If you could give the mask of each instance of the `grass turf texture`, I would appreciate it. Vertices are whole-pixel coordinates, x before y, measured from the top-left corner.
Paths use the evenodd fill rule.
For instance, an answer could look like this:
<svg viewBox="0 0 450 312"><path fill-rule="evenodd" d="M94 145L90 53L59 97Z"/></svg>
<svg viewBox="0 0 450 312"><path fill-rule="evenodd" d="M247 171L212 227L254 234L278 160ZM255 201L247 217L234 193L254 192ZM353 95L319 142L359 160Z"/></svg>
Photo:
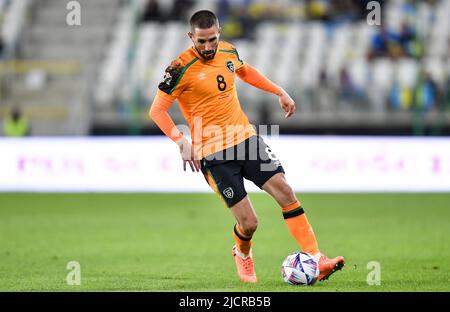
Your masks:
<svg viewBox="0 0 450 312"><path fill-rule="evenodd" d="M285 284L281 278L280 266L285 256L298 248L286 227L279 208L267 194L257 193L250 196L259 217L259 227L254 238L254 250L255 266L259 282L254 285L242 284L238 279L231 253L234 219L215 194L16 194L2 193L0 199L0 291L38 290L43 291L275 291L450 291L450 194L303 194L299 196L318 239L321 250L330 256L344 255L348 263L342 271L334 274L329 280L310 287L296 287ZM68 272L66 265L73 259L81 264L81 286L67 286L65 279ZM366 281L369 271L366 266L369 261L378 261L381 265L381 286L369 286Z"/></svg>

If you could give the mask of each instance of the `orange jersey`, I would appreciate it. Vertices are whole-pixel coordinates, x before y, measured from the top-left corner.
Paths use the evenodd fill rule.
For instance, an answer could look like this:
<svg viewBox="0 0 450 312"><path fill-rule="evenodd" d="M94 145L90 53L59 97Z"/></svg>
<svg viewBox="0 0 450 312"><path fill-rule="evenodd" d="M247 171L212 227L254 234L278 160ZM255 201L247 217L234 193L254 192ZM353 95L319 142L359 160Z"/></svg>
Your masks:
<svg viewBox="0 0 450 312"><path fill-rule="evenodd" d="M178 98L180 109L190 128L192 141L197 154L201 158L233 146L256 134L255 130L242 110L238 98L235 85L236 72L244 66L234 46L220 40L215 57L211 60L204 60L192 46L179 55L178 59L172 62L166 71L165 79L159 86L158 95L171 102Z"/></svg>

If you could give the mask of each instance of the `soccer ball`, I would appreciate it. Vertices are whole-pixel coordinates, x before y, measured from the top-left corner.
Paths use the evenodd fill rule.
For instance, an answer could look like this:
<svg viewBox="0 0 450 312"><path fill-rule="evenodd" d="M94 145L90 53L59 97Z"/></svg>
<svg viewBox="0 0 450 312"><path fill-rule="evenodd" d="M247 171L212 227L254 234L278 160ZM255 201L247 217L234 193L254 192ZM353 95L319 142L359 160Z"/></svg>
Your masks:
<svg viewBox="0 0 450 312"><path fill-rule="evenodd" d="M318 264L310 254L303 252L294 252L286 257L286 258L282 264L281 269L282 274L284 281L291 285L313 285L316 281L319 275L319 271Z"/></svg>

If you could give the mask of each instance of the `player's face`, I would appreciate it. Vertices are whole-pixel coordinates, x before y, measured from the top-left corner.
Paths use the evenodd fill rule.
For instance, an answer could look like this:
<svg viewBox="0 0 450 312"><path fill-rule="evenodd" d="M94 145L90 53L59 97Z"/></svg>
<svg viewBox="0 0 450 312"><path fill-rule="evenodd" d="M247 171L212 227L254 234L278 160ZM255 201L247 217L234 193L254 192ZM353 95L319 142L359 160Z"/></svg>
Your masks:
<svg viewBox="0 0 450 312"><path fill-rule="evenodd" d="M216 53L219 41L220 32L220 28L215 25L207 29L195 28L193 32L189 32L189 36L193 42L195 47L197 51L204 59L209 60L213 59Z"/></svg>

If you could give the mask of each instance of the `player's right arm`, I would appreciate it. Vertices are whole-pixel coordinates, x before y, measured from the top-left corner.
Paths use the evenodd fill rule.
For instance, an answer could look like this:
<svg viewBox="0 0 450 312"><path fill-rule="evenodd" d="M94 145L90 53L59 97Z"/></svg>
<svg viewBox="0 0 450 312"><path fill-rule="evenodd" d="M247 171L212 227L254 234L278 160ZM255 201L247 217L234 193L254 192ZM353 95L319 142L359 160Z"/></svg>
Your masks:
<svg viewBox="0 0 450 312"><path fill-rule="evenodd" d="M162 131L162 132L176 143L179 144L183 140L184 136L178 129L175 125L172 119L168 113L168 111L173 103L173 102L164 97L160 95L161 90L158 90L150 109L149 114L151 118L157 125Z"/></svg>
<svg viewBox="0 0 450 312"><path fill-rule="evenodd" d="M195 154L191 145L182 133L178 130L168 112L176 97L175 95L180 93L181 87L179 87L176 94L172 95L177 86L179 80L178 78L182 70L182 67L180 63L173 62L166 70L164 81L159 84L157 93L150 108L149 114L150 118L154 121L164 134L174 141L179 146L180 152L183 162L183 168L186 172L186 163L189 163L192 171L200 171L200 164L199 160L195 159Z"/></svg>

